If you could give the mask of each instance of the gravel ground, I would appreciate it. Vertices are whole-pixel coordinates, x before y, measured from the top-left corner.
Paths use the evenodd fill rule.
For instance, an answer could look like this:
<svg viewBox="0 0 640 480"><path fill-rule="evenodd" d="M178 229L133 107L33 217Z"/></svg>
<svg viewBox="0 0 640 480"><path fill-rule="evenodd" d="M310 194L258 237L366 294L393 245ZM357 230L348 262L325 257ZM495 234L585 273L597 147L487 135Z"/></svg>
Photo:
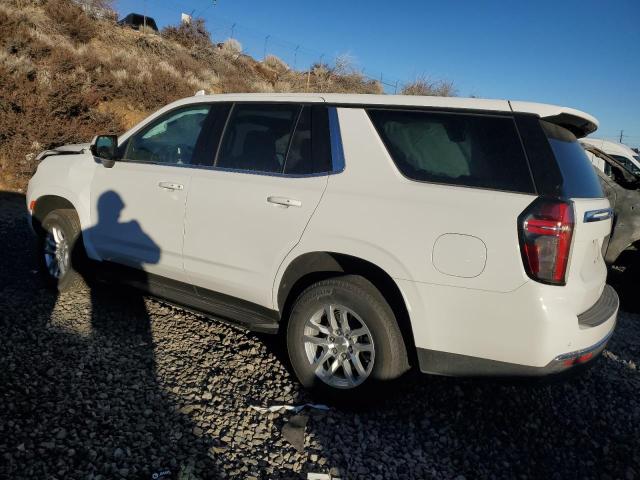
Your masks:
<svg viewBox="0 0 640 480"><path fill-rule="evenodd" d="M283 435L283 426L295 416L292 412L260 414L248 406L313 401L290 374L280 345L274 338L255 335L124 290L108 287L57 296L42 287L29 252L32 244L24 220L24 196L0 192L0 476L4 479L150 479L152 474L170 470L172 479L223 478L305 478L308 472L330 473L343 479L482 478L635 478L640 476L640 374L640 304L632 268L614 270L611 280L624 293L619 325L606 353L592 368L572 378L550 383L463 380L413 375L399 383L392 394L366 409L304 410L284 431L305 431L303 451L297 451Z"/></svg>

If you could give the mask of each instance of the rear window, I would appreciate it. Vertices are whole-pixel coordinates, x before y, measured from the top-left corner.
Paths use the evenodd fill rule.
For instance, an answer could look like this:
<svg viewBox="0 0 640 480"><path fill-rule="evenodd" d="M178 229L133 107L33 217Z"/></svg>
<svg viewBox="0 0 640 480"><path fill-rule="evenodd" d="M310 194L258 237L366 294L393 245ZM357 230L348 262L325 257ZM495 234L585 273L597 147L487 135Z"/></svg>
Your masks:
<svg viewBox="0 0 640 480"><path fill-rule="evenodd" d="M584 150L575 137L569 130L555 124L542 120L541 124L549 142L562 176L562 194L568 198L603 198L604 194L597 176Z"/></svg>
<svg viewBox="0 0 640 480"><path fill-rule="evenodd" d="M372 109L367 112L398 169L408 178L421 181L534 194L534 186L513 118L502 116L415 111L385 110Z"/></svg>

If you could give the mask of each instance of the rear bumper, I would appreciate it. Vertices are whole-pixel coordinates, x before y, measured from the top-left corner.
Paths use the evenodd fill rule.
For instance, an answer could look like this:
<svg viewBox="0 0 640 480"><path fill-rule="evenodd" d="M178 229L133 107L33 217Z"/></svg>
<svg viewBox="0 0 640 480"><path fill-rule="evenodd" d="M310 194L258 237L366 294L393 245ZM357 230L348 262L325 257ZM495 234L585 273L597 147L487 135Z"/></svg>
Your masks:
<svg viewBox="0 0 640 480"><path fill-rule="evenodd" d="M538 377L562 373L579 365L586 365L592 362L601 354L613 333L613 328L606 337L596 344L584 349L559 355L545 366L540 367L504 362L469 356L423 349L418 349L417 353L420 370L425 373L448 376L465 377Z"/></svg>
<svg viewBox="0 0 640 480"><path fill-rule="evenodd" d="M398 281L409 308L420 370L426 373L456 376L541 376L559 373L579 365L588 364L602 352L614 331L619 305L618 296L611 286L605 286L599 299L586 311L578 315L572 312L572 303L561 289L530 282L513 292L499 293Z"/></svg>

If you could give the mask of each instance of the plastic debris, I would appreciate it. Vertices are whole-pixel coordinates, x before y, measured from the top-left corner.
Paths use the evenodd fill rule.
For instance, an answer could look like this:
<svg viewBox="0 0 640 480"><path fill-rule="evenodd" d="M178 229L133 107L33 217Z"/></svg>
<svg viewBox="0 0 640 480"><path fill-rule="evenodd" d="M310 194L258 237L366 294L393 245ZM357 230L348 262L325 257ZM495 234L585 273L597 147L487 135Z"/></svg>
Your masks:
<svg viewBox="0 0 640 480"><path fill-rule="evenodd" d="M304 449L304 441L306 425L308 421L308 417L305 415L295 415L282 427L282 435L298 452L302 452Z"/></svg>
<svg viewBox="0 0 640 480"><path fill-rule="evenodd" d="M307 408L322 410L326 411L330 409L328 406L321 404L313 404L308 403L301 405L274 405L266 407L261 406L251 405L248 407L262 414L273 412L286 411L291 411L295 413L298 413L304 409Z"/></svg>
<svg viewBox="0 0 640 480"><path fill-rule="evenodd" d="M172 478L172 472L168 469L164 469L159 471L155 472L151 475L151 479L154 480L171 480Z"/></svg>
<svg viewBox="0 0 640 480"><path fill-rule="evenodd" d="M330 474L318 473L308 473L307 476L307 480L342 480L339 478L333 477L332 478Z"/></svg>

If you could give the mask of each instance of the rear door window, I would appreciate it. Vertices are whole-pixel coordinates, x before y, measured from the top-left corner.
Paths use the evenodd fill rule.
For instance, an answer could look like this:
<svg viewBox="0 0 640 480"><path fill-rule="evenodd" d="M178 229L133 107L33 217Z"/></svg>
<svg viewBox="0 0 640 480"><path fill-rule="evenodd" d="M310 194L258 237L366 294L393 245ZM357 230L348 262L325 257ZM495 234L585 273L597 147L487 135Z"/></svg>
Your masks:
<svg viewBox="0 0 640 480"><path fill-rule="evenodd" d="M269 173L282 173L293 132L301 107L296 104L237 104L233 107L219 150L216 167L238 170Z"/></svg>
<svg viewBox="0 0 640 480"><path fill-rule="evenodd" d="M524 193L535 193L532 178L513 118L508 116L449 113L418 111L370 109L368 113L394 162L403 175L413 180Z"/></svg>
<svg viewBox="0 0 640 480"><path fill-rule="evenodd" d="M584 150L571 131L555 124L542 120L540 122L548 140L561 173L562 179L561 194L568 198L603 198L604 196L600 183Z"/></svg>
<svg viewBox="0 0 640 480"><path fill-rule="evenodd" d="M288 175L309 175L331 172L331 161L329 139L328 114L326 106L304 106L300 114L287 156L284 173Z"/></svg>

